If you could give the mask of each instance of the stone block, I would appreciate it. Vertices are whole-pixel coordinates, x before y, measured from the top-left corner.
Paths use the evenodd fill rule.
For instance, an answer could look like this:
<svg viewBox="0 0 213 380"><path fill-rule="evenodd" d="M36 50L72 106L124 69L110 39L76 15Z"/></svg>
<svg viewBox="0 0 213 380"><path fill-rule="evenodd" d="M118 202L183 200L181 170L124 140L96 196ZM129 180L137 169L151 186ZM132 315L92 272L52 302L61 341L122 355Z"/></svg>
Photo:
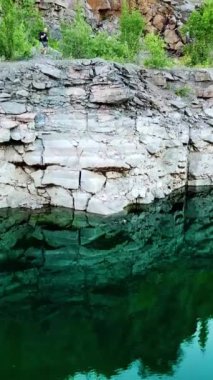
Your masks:
<svg viewBox="0 0 213 380"><path fill-rule="evenodd" d="M77 171L72 171L70 168L58 166L52 165L54 166L49 166L44 172L44 174L42 180L42 185L54 185L69 189L74 189L72 190L78 189L79 185L79 172Z"/></svg>
<svg viewBox="0 0 213 380"><path fill-rule="evenodd" d="M26 105L24 103L20 103L12 101L10 102L4 102L0 104L0 106L3 111L3 113L13 115L17 115L22 114L26 112ZM1 110L0 113L2 113Z"/></svg>
<svg viewBox="0 0 213 380"><path fill-rule="evenodd" d="M96 85L92 86L91 91L90 100L92 103L109 104L117 104L124 103L133 98L134 97L134 93L127 87L121 84L115 85L117 84L113 85Z"/></svg>
<svg viewBox="0 0 213 380"><path fill-rule="evenodd" d="M94 194L100 191L104 185L106 181L106 177L101 174L95 173L91 171L83 170L81 172L81 178L80 185L82 190L90 193Z"/></svg>

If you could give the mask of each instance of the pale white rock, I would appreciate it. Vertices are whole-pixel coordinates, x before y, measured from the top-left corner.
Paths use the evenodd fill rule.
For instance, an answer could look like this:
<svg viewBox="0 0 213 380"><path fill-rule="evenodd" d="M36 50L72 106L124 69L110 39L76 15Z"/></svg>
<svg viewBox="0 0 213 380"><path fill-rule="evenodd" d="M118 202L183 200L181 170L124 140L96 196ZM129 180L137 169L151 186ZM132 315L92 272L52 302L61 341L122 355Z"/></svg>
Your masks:
<svg viewBox="0 0 213 380"><path fill-rule="evenodd" d="M42 180L42 185L54 185L69 189L74 189L72 190L78 189L79 185L79 173L80 172L71 170L70 168L58 166L53 165L44 170L44 174Z"/></svg>
<svg viewBox="0 0 213 380"><path fill-rule="evenodd" d="M187 164L188 156L187 147L181 147L179 148L170 148L164 151L161 159L163 170L164 168L164 175L178 173L178 172L183 171L183 162L185 167Z"/></svg>
<svg viewBox="0 0 213 380"><path fill-rule="evenodd" d="M16 115L22 114L26 112L26 105L24 103L20 103L13 101L9 101L11 102L5 102L1 103L1 107L5 114Z"/></svg>
<svg viewBox="0 0 213 380"><path fill-rule="evenodd" d="M14 120L6 118L7 117L4 117L0 119L0 128L10 129L15 128L18 124L18 122Z"/></svg>
<svg viewBox="0 0 213 380"><path fill-rule="evenodd" d="M18 115L15 116L17 117L15 117L17 121L24 123L26 123L33 122L35 118L36 114L37 113L30 112L26 112L26 113Z"/></svg>
<svg viewBox="0 0 213 380"><path fill-rule="evenodd" d="M23 89L24 90L20 90L16 92L16 96L23 98L28 97L29 96L29 92L27 90Z"/></svg>
<svg viewBox="0 0 213 380"><path fill-rule="evenodd" d="M71 131L73 136L76 135L78 136L79 132L85 132L87 128L87 121L86 114L85 112L75 111L67 113L58 112L48 116L48 119L45 126L45 130L50 130L52 133L54 130L63 132L64 133L69 132Z"/></svg>
<svg viewBox="0 0 213 380"><path fill-rule="evenodd" d="M60 79L62 77L62 73L61 70L60 70L55 67L51 65L45 64L38 64L37 66L42 73L46 75L55 79Z"/></svg>
<svg viewBox="0 0 213 380"><path fill-rule="evenodd" d="M34 89L39 90L44 90L46 87L44 82L37 81L33 81L32 85Z"/></svg>
<svg viewBox="0 0 213 380"><path fill-rule="evenodd" d="M35 195L30 194L29 190L27 189L20 188L16 188L8 194L7 201L8 207L14 208L21 207L25 207L33 209L41 208L43 206L48 203L44 198L38 196L38 195L39 194Z"/></svg>
<svg viewBox="0 0 213 380"><path fill-rule="evenodd" d="M194 75L195 81L200 82L212 81L213 79L213 69L208 69L208 71L204 69L205 70L200 70L195 72Z"/></svg>
<svg viewBox="0 0 213 380"><path fill-rule="evenodd" d="M29 129L29 128L26 124L22 124L17 127L12 129L11 132L11 138L16 141L21 141L24 143L31 143L35 141L36 135L34 130Z"/></svg>
<svg viewBox="0 0 213 380"><path fill-rule="evenodd" d="M204 108L204 113L211 118L213 118L213 108Z"/></svg>
<svg viewBox="0 0 213 380"><path fill-rule="evenodd" d="M208 182L213 182L213 154L202 152L203 153L197 152L191 152L189 156L189 172L190 180L198 180L202 179L203 181L202 180L203 185L207 185L210 183Z"/></svg>
<svg viewBox="0 0 213 380"><path fill-rule="evenodd" d="M193 179L189 179L188 182L188 186L196 187L203 186L212 186L213 182L213 179L211 178L205 177L207 178Z"/></svg>
<svg viewBox="0 0 213 380"><path fill-rule="evenodd" d="M74 170L78 170L79 166L79 158L77 152L77 150L71 137L69 136L57 134L53 134L48 136L43 136L43 144L44 148L43 161L45 165L54 164L63 165L73 169Z"/></svg>
<svg viewBox="0 0 213 380"><path fill-rule="evenodd" d="M0 183L2 184L6 184L23 187L26 187L29 182L29 176L19 167L17 167L13 164L5 161L1 163L0 170Z"/></svg>
<svg viewBox="0 0 213 380"><path fill-rule="evenodd" d="M5 147L0 145L0 164L1 166L1 161L5 161L5 149L6 151Z"/></svg>
<svg viewBox="0 0 213 380"><path fill-rule="evenodd" d="M115 179L120 178L122 177L122 173L121 172L109 171L110 172L106 172L106 178L109 179Z"/></svg>
<svg viewBox="0 0 213 380"><path fill-rule="evenodd" d="M131 92L129 88L121 84L116 84L118 85L110 85L112 86L104 85L94 85L91 90L90 101L96 103L116 104L123 103L133 98L134 94L135 93Z"/></svg>
<svg viewBox="0 0 213 380"><path fill-rule="evenodd" d="M200 89L201 88L197 89L197 96L203 98L207 99L209 98L213 98L213 85L211 85L207 87L203 89L204 88Z"/></svg>
<svg viewBox="0 0 213 380"><path fill-rule="evenodd" d="M7 203L8 196L14 192L14 187L9 185L1 184L0 185L0 208L4 208L8 207L8 201Z"/></svg>
<svg viewBox="0 0 213 380"><path fill-rule="evenodd" d="M86 91L81 87L67 87L66 90L66 95L71 97L72 98L79 100L79 101L85 99L86 95Z"/></svg>
<svg viewBox="0 0 213 380"><path fill-rule="evenodd" d="M82 170L81 173L81 178L80 185L82 190L90 193L95 194L101 190L104 185L106 181L106 177L104 175L92 172L93 171Z"/></svg>
<svg viewBox="0 0 213 380"><path fill-rule="evenodd" d="M21 154L16 150L14 146L10 145L5 147L5 161L13 163L19 163L23 162L23 158Z"/></svg>
<svg viewBox="0 0 213 380"><path fill-rule="evenodd" d="M103 169L112 171L112 168L120 168L129 169L129 165L123 162L123 161L120 157L116 157L112 158L108 157L107 156L104 152L94 152L94 154L90 154L90 153L84 151L80 157L79 162L81 167L79 168L91 170L89 169L94 169L102 171Z"/></svg>
<svg viewBox="0 0 213 380"><path fill-rule="evenodd" d="M34 183L34 185L36 188L41 187L43 187L42 183L42 179L44 174L44 171L42 170L37 170L35 171L30 173L30 177L31 177Z"/></svg>
<svg viewBox="0 0 213 380"><path fill-rule="evenodd" d="M80 211L85 211L87 207L88 203L89 200L91 196L87 192L79 191L74 191L72 192L74 203L74 209Z"/></svg>
<svg viewBox="0 0 213 380"><path fill-rule="evenodd" d="M66 189L59 187L50 187L52 188L47 188L46 191L48 195L50 198L50 204L54 206L58 206L63 207L73 208L73 198L70 192Z"/></svg>
<svg viewBox="0 0 213 380"><path fill-rule="evenodd" d="M50 96L64 96L66 95L66 91L65 91L64 87L52 87L54 88L50 88L49 93Z"/></svg>
<svg viewBox="0 0 213 380"><path fill-rule="evenodd" d="M41 140L36 140L31 146L29 151L26 151L23 155L23 159L26 164L30 166L37 165L42 165L43 163L43 146Z"/></svg>
<svg viewBox="0 0 213 380"><path fill-rule="evenodd" d="M129 203L127 199L123 198L115 199L102 200L95 197L92 197L89 201L89 203L87 208L87 212L96 214L105 215L105 216L115 214L123 211L124 209L128 204Z"/></svg>
<svg viewBox="0 0 213 380"><path fill-rule="evenodd" d="M7 142L10 140L10 129L0 128L0 143Z"/></svg>
<svg viewBox="0 0 213 380"><path fill-rule="evenodd" d="M202 150L210 148L209 145L209 144L213 144L213 128L210 126L206 124L202 125L204 124L198 123L200 124L190 130L190 139L192 143L199 151Z"/></svg>

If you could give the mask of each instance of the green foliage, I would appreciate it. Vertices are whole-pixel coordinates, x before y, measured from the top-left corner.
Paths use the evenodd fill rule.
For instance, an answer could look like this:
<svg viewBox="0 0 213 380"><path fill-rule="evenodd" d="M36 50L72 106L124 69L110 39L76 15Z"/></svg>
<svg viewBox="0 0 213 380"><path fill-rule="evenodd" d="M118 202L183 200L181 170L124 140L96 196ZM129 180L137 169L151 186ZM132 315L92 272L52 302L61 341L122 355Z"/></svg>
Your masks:
<svg viewBox="0 0 213 380"><path fill-rule="evenodd" d="M37 8L35 5L35 1L33 0L19 0L19 6L18 8L19 12L19 16L23 23L25 27L25 31L27 35L28 40L31 45L35 45L38 41L38 35L41 30L43 30L44 26L43 21Z"/></svg>
<svg viewBox="0 0 213 380"><path fill-rule="evenodd" d="M39 28L41 27L41 19L38 12L35 8L33 0L23 0L16 3L12 0L0 0L0 7L2 16L0 23L0 55L8 59L17 59L29 56L31 52L32 46L35 42L37 38Z"/></svg>
<svg viewBox="0 0 213 380"><path fill-rule="evenodd" d="M184 87L177 88L175 91L175 93L177 96L184 97L188 97L191 91L190 87L186 86L182 86Z"/></svg>
<svg viewBox="0 0 213 380"><path fill-rule="evenodd" d="M0 4L1 6L2 17L0 25L0 55L5 57L7 59L20 58L20 57L29 55L30 49L30 45L29 45L25 31L25 27L22 21L19 17L19 10L17 5L12 2L12 0L1 0Z"/></svg>
<svg viewBox="0 0 213 380"><path fill-rule="evenodd" d="M75 19L72 24L62 24L62 39L61 48L62 52L65 57L82 58L92 58L99 57L111 60L116 60L121 62L133 60L140 47L140 39L143 29L144 23L141 14L135 11L130 14L126 14L127 10L124 8L121 18L121 29L119 34L111 36L106 32L102 31L97 33L94 33L90 25L86 21L81 9L77 9Z"/></svg>
<svg viewBox="0 0 213 380"><path fill-rule="evenodd" d="M109 36L107 32L100 32L95 35L95 36L92 41L91 51L92 57L100 57L109 60L113 60L123 62L129 59L129 51L128 47L126 43L119 40L120 39L116 36Z"/></svg>
<svg viewBox="0 0 213 380"><path fill-rule="evenodd" d="M184 33L189 32L192 42L186 46L185 52L188 57L189 55L189 64L192 65L206 64L210 63L211 59L211 53L213 49L213 0L206 0L203 4L200 9L195 11L191 14L187 23L184 27L183 30Z"/></svg>
<svg viewBox="0 0 213 380"><path fill-rule="evenodd" d="M163 40L157 35L150 33L151 34L147 34L144 40L145 46L149 54L149 57L144 61L145 66L152 68L161 68L171 66L171 62L168 57L165 50L165 44Z"/></svg>
<svg viewBox="0 0 213 380"><path fill-rule="evenodd" d="M145 22L139 10L129 10L129 9L125 0L123 3L121 15L120 20L120 38L122 42L127 44L130 54L134 57L135 55L138 51L140 47L140 40L142 36L144 33L145 26Z"/></svg>
<svg viewBox="0 0 213 380"><path fill-rule="evenodd" d="M61 28L62 30L62 34L63 40L62 38L61 48L62 52L65 57L82 58L91 58L92 36L92 29L90 25L85 21L82 10L78 9L76 12L76 16L74 22L71 24L62 24Z"/></svg>

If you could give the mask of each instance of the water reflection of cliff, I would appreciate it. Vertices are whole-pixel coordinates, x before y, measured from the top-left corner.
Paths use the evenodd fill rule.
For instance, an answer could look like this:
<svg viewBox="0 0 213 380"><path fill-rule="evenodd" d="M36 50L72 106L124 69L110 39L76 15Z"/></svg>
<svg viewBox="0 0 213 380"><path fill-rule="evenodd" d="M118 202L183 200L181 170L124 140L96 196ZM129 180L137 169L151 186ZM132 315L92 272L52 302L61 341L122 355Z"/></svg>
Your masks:
<svg viewBox="0 0 213 380"><path fill-rule="evenodd" d="M174 364L181 360L180 344L185 340L190 340L196 329L198 318L201 324L199 335L200 347L204 350L208 332L206 322L213 314L212 294L213 290L213 264L211 260L213 252L213 195L209 192L205 194L198 194L186 200L181 196L175 199L157 203L140 214L131 214L123 218L103 219L82 215L74 215L69 211L54 210L44 213L28 213L27 211L5 210L0 211L1 225L0 255L1 261L0 306L0 339L2 343L0 350L0 368L5 380L12 379L63 379L79 371L84 372L92 368L98 373L109 377L119 368L126 369L133 360L141 360L144 375L151 373L170 374Z"/></svg>

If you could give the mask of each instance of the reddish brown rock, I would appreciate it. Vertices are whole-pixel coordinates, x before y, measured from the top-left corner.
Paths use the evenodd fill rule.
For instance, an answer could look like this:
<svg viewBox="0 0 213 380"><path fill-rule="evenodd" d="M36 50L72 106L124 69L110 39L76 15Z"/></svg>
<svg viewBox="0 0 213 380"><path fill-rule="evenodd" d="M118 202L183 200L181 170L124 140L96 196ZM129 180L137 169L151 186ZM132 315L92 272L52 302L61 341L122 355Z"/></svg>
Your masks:
<svg viewBox="0 0 213 380"><path fill-rule="evenodd" d="M155 16L152 23L153 23L153 26L157 28L160 31L162 31L166 22L166 18L162 15L159 14Z"/></svg>
<svg viewBox="0 0 213 380"><path fill-rule="evenodd" d="M91 7L93 11L101 11L105 10L104 11L112 9L111 8L110 1L108 0L88 0L88 3Z"/></svg>

